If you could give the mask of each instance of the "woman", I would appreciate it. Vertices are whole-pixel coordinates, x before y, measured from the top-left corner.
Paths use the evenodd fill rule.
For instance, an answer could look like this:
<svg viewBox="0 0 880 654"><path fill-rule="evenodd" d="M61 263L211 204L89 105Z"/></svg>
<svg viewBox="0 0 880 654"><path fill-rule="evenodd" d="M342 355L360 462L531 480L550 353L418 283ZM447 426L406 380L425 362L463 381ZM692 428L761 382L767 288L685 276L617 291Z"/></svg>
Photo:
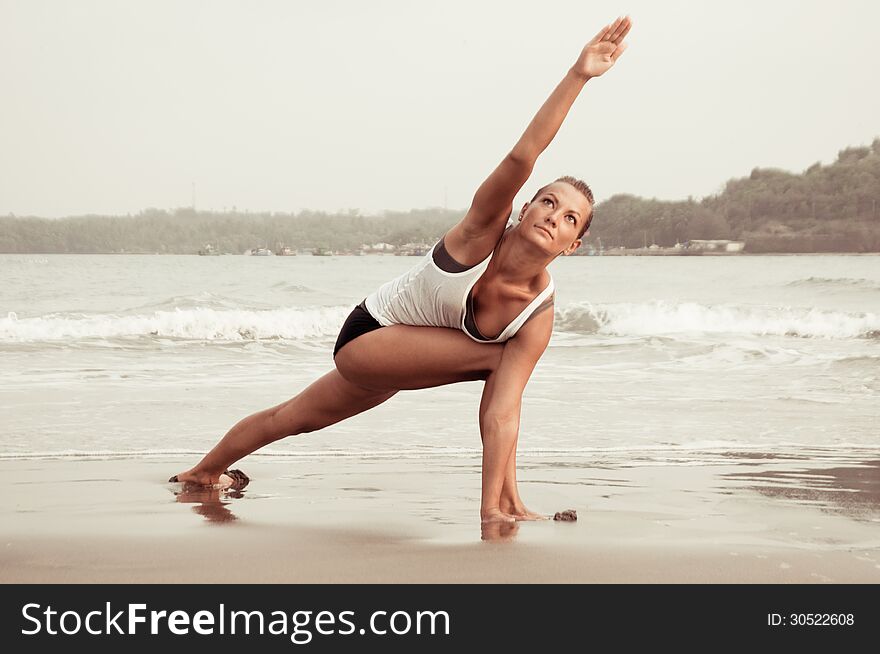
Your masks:
<svg viewBox="0 0 880 654"><path fill-rule="evenodd" d="M544 518L526 509L517 491L515 457L522 393L538 359L547 347L553 324L553 282L546 268L557 256L572 254L580 245L592 218L594 197L586 183L566 176L540 189L533 199L521 208L516 226L507 226L513 200L530 175L538 157L551 142L585 82L608 71L627 48L623 40L632 26L627 16L603 28L583 49L578 59L541 108L515 146L478 189L468 212L417 266L367 297L345 321L334 351L335 368L290 400L241 420L195 467L170 480L224 488L248 483L242 472L226 470L232 463L263 446L287 436L316 431L381 404L401 390L418 389L471 380L485 380L479 419L483 444L481 514L482 522L509 522Z"/></svg>

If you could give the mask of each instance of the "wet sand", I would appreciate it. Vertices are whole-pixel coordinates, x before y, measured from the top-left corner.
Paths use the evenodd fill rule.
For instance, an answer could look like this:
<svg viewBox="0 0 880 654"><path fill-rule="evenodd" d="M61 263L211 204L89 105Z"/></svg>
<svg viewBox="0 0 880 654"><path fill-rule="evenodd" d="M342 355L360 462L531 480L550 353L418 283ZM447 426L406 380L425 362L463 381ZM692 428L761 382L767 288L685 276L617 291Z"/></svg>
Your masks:
<svg viewBox="0 0 880 654"><path fill-rule="evenodd" d="M478 457L434 457L403 460L353 457L304 457L281 461L251 457L240 464L253 480L238 497L212 491L180 494L181 486L163 482L192 460L165 458L97 460L0 460L3 529L0 538L0 582L203 582L576 583L880 583L880 452L852 451L848 455L788 457L756 452L717 452L687 459L655 457L625 463L588 458L560 461L547 456L520 459L520 491L530 508L547 515L575 508L578 522L522 522L510 528L480 529Z"/></svg>

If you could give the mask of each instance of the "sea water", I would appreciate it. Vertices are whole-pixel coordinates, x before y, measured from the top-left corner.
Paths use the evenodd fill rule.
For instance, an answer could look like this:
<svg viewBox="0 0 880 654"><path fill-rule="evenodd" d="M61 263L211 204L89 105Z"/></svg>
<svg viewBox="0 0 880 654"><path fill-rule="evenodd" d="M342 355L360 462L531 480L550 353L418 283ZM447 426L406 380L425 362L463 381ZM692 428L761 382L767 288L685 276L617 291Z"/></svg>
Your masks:
<svg viewBox="0 0 880 654"><path fill-rule="evenodd" d="M550 266L557 285L554 335L524 394L519 452L532 457L587 457L618 462L684 459L693 462L734 452L825 452L831 456L878 447L880 412L880 256L803 256L563 257ZM0 458L198 456L240 418L288 399L333 367L331 350L340 326L355 304L384 282L418 263L412 256L296 257L85 255L0 255ZM319 432L282 440L262 452L268 457L472 457L481 450L477 420L482 381L402 393L373 410Z"/></svg>

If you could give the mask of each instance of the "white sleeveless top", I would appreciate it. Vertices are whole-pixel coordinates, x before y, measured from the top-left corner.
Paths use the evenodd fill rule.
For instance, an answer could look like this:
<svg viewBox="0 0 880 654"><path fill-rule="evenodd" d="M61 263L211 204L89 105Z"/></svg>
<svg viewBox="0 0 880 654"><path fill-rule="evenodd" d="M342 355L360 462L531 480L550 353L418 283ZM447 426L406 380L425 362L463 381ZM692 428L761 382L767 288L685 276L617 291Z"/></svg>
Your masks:
<svg viewBox="0 0 880 654"><path fill-rule="evenodd" d="M444 327L460 329L473 340L482 343L494 343L503 342L513 337L534 312L553 294L555 287L552 275L547 286L495 339L478 339L465 326L467 303L471 290L488 266L494 252L478 264L461 272L448 272L440 268L434 261L434 250L440 245L439 241L416 266L398 277L384 284L365 299L365 308L383 326L398 324Z"/></svg>

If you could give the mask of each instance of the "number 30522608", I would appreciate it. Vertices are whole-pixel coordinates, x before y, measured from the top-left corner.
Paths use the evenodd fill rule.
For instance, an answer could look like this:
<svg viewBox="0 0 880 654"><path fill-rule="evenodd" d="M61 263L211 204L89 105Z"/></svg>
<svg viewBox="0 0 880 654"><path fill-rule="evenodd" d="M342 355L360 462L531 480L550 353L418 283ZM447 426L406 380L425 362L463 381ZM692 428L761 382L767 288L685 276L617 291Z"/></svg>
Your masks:
<svg viewBox="0 0 880 654"><path fill-rule="evenodd" d="M767 622L768 626L850 626L854 624L854 614L836 613L793 613L789 614L769 613L767 616Z"/></svg>

